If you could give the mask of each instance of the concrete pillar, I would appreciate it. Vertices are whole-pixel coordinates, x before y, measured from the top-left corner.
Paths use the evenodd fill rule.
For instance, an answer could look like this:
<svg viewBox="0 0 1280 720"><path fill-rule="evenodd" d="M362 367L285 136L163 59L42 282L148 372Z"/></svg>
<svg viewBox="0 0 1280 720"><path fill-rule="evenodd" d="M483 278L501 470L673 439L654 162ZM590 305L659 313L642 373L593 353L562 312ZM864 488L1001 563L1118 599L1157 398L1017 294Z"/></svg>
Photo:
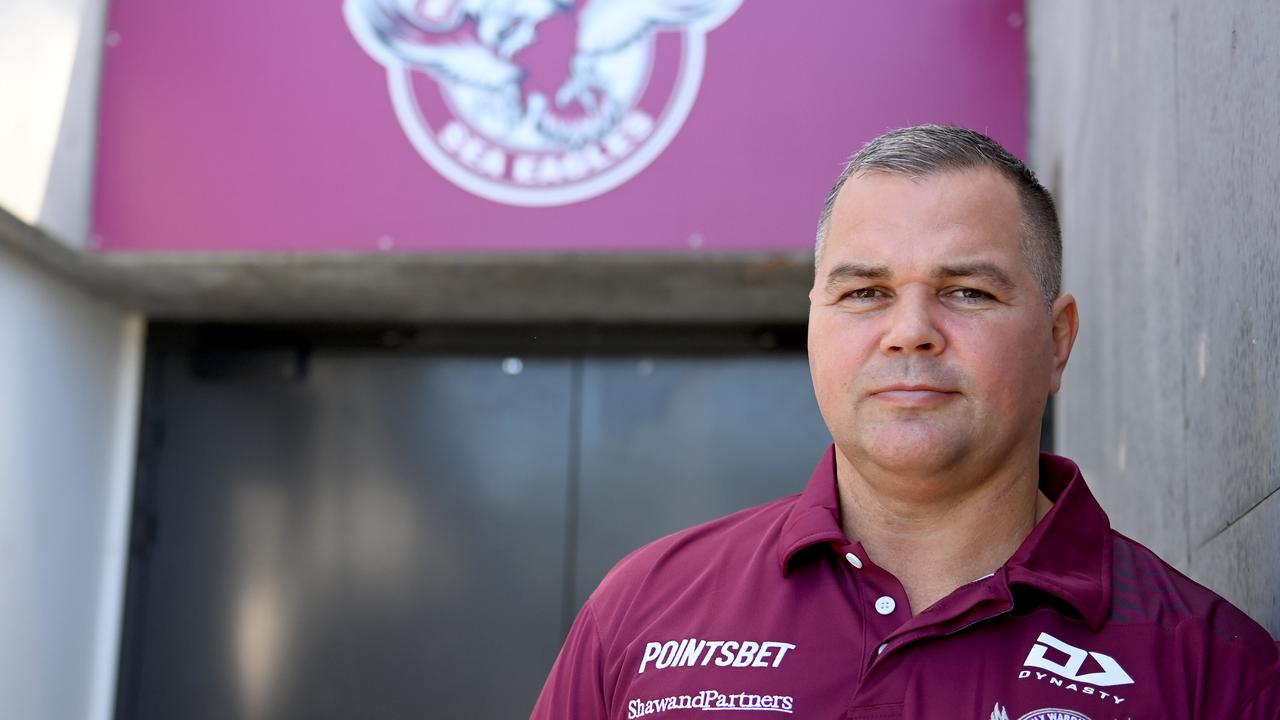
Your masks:
<svg viewBox="0 0 1280 720"><path fill-rule="evenodd" d="M1117 529L1147 544L1177 567L1234 602L1280 636L1280 411L1280 202L1280 44L1280 6L1268 0L1174 1L1132 3L1031 1L1029 11L1032 163L1058 199L1064 229L1065 285L1081 302L1082 329L1057 406L1056 439L1058 451L1079 461Z"/></svg>

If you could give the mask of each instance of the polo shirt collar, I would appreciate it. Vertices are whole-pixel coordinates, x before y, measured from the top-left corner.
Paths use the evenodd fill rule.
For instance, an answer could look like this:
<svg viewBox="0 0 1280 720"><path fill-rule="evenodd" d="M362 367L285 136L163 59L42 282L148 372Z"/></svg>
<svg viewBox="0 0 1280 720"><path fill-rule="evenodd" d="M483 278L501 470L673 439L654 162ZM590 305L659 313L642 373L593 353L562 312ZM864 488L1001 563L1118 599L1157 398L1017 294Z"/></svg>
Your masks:
<svg viewBox="0 0 1280 720"><path fill-rule="evenodd" d="M1040 459L1040 490L1055 503L1006 564L1009 584L1031 586L1055 595L1072 605L1093 629L1099 628L1109 614L1111 595L1111 536L1109 519L1092 495L1075 463L1063 457L1042 453Z"/></svg>
<svg viewBox="0 0 1280 720"><path fill-rule="evenodd" d="M1109 613L1111 590L1111 541L1109 520L1088 489L1078 467L1067 458L1041 453L1039 469L1041 491L1055 503L1005 565L1007 581L1011 587L1030 586L1049 593L1068 603L1096 630ZM778 558L782 572L786 574L793 559L803 549L823 543L851 544L839 527L839 501L836 483L835 452L833 444L822 456L805 489L797 498L784 524L778 539Z"/></svg>
<svg viewBox="0 0 1280 720"><path fill-rule="evenodd" d="M791 560L799 551L817 544L835 542L849 544L839 525L839 505L835 465L835 447L833 443L823 454L811 476L805 489L796 500L783 526L778 542L779 561L784 575L788 571Z"/></svg>

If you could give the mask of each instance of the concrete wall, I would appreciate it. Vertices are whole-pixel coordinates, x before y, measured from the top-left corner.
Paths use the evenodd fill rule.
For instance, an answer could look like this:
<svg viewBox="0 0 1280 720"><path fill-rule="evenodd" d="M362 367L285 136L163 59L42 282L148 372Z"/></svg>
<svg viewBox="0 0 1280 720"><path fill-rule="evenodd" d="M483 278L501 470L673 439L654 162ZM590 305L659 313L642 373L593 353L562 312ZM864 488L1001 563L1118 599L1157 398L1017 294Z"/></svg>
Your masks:
<svg viewBox="0 0 1280 720"><path fill-rule="evenodd" d="M143 319L69 282L70 273L30 260L41 253L64 256L86 246L105 0L7 0L0 4L0 639L0 716L49 720L108 720L112 717L123 598L142 353Z"/></svg>
<svg viewBox="0 0 1280 720"><path fill-rule="evenodd" d="M0 704L6 717L107 720L112 714L125 562L143 327L141 317L123 312L30 261L30 247L62 252L86 246L104 1L100 0L15 0L0 4L0 230L0 494L0 668Z"/></svg>
<svg viewBox="0 0 1280 720"><path fill-rule="evenodd" d="M1127 2L1032 0L1029 8L1032 95L1031 154L1036 170L1058 196L1064 228L1066 286L1081 301L1082 329L1057 408L1057 448L1080 463L1118 529L1149 545L1177 567L1227 597L1280 636L1280 382L1280 143L1280 5L1268 0Z"/></svg>
<svg viewBox="0 0 1280 720"><path fill-rule="evenodd" d="M97 125L97 106L106 0L5 0L0 3L0 206L26 223L40 227L52 237L79 249L89 243L88 231Z"/></svg>
<svg viewBox="0 0 1280 720"><path fill-rule="evenodd" d="M109 720L114 697L141 367L143 320L120 312L44 273L0 244L0 442L0 639L0 703L5 717L51 720Z"/></svg>

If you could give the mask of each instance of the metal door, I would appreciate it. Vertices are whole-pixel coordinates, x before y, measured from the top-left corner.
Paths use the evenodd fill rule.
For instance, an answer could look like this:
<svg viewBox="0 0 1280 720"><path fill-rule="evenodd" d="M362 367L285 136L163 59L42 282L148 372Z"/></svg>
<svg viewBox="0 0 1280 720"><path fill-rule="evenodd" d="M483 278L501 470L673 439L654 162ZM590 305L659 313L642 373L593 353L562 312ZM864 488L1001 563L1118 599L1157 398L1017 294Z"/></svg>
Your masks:
<svg viewBox="0 0 1280 720"><path fill-rule="evenodd" d="M600 577L622 554L663 533L801 488L827 439L809 389L806 362L794 347L762 352L752 344L717 343L710 352L640 352L634 339L621 348L595 343L560 343L531 355L517 338L471 342L474 349L385 347L309 339L305 346L194 347L170 342L158 331L150 356L143 425L150 429L141 453L118 710L119 718L513 718L526 716L574 612Z"/></svg>

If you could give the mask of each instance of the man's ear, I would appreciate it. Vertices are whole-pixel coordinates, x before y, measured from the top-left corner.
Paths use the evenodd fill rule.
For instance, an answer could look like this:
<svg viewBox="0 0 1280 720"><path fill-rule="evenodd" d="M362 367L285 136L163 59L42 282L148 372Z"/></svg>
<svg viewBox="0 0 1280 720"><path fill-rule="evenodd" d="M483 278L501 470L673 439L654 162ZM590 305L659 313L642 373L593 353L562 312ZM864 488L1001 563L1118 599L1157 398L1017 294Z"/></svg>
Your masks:
<svg viewBox="0 0 1280 720"><path fill-rule="evenodd" d="M1078 307L1075 299L1070 293L1063 293L1054 301L1051 311L1051 327L1054 356L1054 365L1052 371L1050 386L1050 394L1056 394L1060 388L1063 375L1079 329Z"/></svg>

